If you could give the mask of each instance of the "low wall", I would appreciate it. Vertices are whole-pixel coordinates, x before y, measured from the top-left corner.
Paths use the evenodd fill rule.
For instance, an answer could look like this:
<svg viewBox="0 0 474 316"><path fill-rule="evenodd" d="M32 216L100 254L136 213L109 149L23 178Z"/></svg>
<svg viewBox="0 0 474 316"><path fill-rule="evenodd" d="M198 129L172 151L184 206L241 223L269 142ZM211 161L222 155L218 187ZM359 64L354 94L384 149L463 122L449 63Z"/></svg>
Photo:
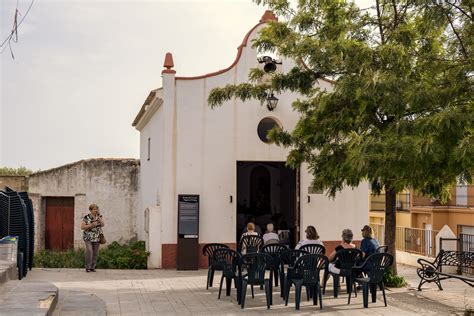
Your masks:
<svg viewBox="0 0 474 316"><path fill-rule="evenodd" d="M420 267L420 264L417 263L417 260L421 258L430 262L433 262L435 258L431 257L421 256L422 255L413 254L397 250L396 253L397 259L396 257L397 263L398 264L403 264L415 267ZM457 268L453 266L443 266L442 271L446 273L456 273Z"/></svg>
<svg viewBox="0 0 474 316"><path fill-rule="evenodd" d="M435 259L430 257L409 253L397 250L396 253L396 258L397 264L403 264L411 266L418 267L420 266L417 262L418 259L424 259L428 261L432 261Z"/></svg>
<svg viewBox="0 0 474 316"><path fill-rule="evenodd" d="M10 280L14 280L18 279L18 270L16 266L16 262L1 260L0 261L0 285L9 281Z"/></svg>
<svg viewBox="0 0 474 316"><path fill-rule="evenodd" d="M17 244L0 244L0 284L5 283L10 280L18 279L18 272L16 258L16 253L13 248Z"/></svg>

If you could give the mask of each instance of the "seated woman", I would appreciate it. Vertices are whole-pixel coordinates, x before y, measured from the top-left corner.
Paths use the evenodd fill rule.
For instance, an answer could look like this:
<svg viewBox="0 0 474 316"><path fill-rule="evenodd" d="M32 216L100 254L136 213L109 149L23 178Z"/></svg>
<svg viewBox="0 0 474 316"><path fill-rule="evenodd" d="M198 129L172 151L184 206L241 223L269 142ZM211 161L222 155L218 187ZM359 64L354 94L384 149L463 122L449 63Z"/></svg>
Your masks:
<svg viewBox="0 0 474 316"><path fill-rule="evenodd" d="M263 235L264 245L276 243L279 243L279 236L274 231L274 226L272 223L268 223L270 224L267 224L267 230L265 234Z"/></svg>
<svg viewBox="0 0 474 316"><path fill-rule="evenodd" d="M379 242L374 238L372 236L372 229L370 226L366 225L361 230L363 238L361 242L360 249L363 253L365 259L366 258L371 255L374 254L379 246Z"/></svg>
<svg viewBox="0 0 474 316"><path fill-rule="evenodd" d="M256 232L255 231L255 226L253 222L249 222L246 227L247 231L242 234L240 239L241 241L244 236L250 236L255 235L253 236L258 236L260 235ZM246 244L242 245L241 253L244 254L246 254Z"/></svg>
<svg viewBox="0 0 474 316"><path fill-rule="evenodd" d="M300 248L304 245L311 244L316 244L323 245L322 241L319 240L319 236L317 232L315 227L310 225L309 227L308 225L305 231L306 235L306 239L302 240L296 245L295 249L299 249Z"/></svg>
<svg viewBox="0 0 474 316"><path fill-rule="evenodd" d="M352 230L348 229L344 229L342 232L342 240L341 244L337 246L333 252L328 256L329 262L330 260L329 267L329 271L333 273L338 274L340 273L338 262L332 263L334 262L330 262L334 259L337 251L344 249L351 249L356 247L352 242L353 238L353 234Z"/></svg>
<svg viewBox="0 0 474 316"><path fill-rule="evenodd" d="M256 220L254 216L251 216L248 223L252 223L254 226L254 230L252 230L258 234L258 235L262 236L262 231L259 225L255 224L255 220ZM248 232L248 230L247 226L243 229L242 233L244 233Z"/></svg>

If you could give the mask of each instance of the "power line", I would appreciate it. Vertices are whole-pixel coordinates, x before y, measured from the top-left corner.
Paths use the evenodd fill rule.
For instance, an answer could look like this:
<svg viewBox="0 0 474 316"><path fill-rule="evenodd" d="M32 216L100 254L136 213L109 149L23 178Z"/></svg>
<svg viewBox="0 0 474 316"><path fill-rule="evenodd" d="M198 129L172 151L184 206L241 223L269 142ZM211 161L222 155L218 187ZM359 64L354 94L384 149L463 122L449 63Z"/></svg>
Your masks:
<svg viewBox="0 0 474 316"><path fill-rule="evenodd" d="M20 21L18 23L18 15L19 13L18 8L19 0L17 0L17 6L15 11L14 22L11 32L0 45L0 49L1 49L0 53L4 53L3 52L8 42L8 47L9 47L13 58L13 54L11 48L11 41L17 42L18 40L18 33L17 35L18 27L21 25L28 14L35 0L32 0L27 10ZM14 34L16 38L14 40L13 38Z"/></svg>

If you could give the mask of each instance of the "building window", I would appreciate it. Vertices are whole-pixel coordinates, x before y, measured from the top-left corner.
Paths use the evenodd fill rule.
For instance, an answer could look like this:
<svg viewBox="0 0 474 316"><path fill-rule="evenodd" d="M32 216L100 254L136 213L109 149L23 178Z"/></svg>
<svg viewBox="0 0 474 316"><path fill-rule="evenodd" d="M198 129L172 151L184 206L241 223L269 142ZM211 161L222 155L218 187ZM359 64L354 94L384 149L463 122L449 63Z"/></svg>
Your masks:
<svg viewBox="0 0 474 316"><path fill-rule="evenodd" d="M282 128L278 122L274 119L269 117L266 117L261 120L258 125L257 130L258 136L262 142L266 143L270 143L270 141L267 137L268 132L272 129L277 127L280 131Z"/></svg>
<svg viewBox="0 0 474 316"><path fill-rule="evenodd" d="M148 138L148 149L147 160L150 161L150 157L151 145L151 138Z"/></svg>

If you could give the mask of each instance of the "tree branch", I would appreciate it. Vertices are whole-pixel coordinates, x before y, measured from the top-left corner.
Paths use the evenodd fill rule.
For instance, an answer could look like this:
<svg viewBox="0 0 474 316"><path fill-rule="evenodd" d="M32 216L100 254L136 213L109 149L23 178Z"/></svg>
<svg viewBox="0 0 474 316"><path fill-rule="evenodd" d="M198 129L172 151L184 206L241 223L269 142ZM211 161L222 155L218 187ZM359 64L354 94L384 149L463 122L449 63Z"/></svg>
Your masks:
<svg viewBox="0 0 474 316"><path fill-rule="evenodd" d="M459 35L455 28L451 19L448 13L446 12L444 12L448 20L450 25L458 40L461 46L462 52L466 59L468 59L468 55L462 40Z"/></svg>
<svg viewBox="0 0 474 316"><path fill-rule="evenodd" d="M381 44L383 45L385 43L385 39L383 31L382 23L381 19L380 6L379 0L376 0L377 17L378 21L379 30L381 39Z"/></svg>
<svg viewBox="0 0 474 316"><path fill-rule="evenodd" d="M470 19L472 21L473 21L472 12L472 8L473 7L469 6L471 12L471 16L467 13L460 7L455 4L455 2L452 3L448 1L445 2L454 7L458 10L464 15Z"/></svg>
<svg viewBox="0 0 474 316"><path fill-rule="evenodd" d="M395 29L398 24L398 14L396 0L393 0L391 1L394 12L394 20L393 29Z"/></svg>

